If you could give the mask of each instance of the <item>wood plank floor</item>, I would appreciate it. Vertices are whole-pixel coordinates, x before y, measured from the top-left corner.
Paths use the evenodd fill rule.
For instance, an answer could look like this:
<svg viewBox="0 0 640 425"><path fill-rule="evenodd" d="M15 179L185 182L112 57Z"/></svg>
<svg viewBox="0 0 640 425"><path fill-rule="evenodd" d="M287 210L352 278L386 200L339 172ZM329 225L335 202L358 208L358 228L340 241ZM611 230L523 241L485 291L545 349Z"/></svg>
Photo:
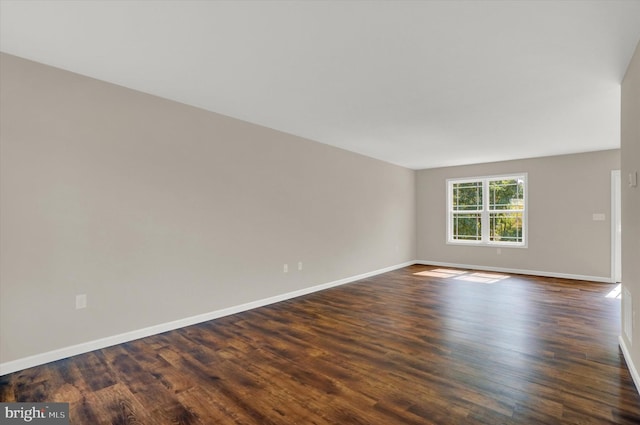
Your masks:
<svg viewBox="0 0 640 425"><path fill-rule="evenodd" d="M620 301L605 297L615 285L546 278L454 270L416 265L311 295L21 371L0 378L0 401L70 401L71 424L380 424L640 424L640 399L618 347Z"/></svg>

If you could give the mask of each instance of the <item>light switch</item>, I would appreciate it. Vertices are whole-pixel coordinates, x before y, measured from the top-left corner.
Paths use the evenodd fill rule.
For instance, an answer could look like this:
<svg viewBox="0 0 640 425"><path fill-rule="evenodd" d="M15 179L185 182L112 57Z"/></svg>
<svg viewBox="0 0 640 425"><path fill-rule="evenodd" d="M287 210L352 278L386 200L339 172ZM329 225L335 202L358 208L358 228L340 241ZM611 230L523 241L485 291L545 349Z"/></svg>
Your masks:
<svg viewBox="0 0 640 425"><path fill-rule="evenodd" d="M80 295L76 295L76 309L83 309L87 307L87 295L85 294L78 294Z"/></svg>

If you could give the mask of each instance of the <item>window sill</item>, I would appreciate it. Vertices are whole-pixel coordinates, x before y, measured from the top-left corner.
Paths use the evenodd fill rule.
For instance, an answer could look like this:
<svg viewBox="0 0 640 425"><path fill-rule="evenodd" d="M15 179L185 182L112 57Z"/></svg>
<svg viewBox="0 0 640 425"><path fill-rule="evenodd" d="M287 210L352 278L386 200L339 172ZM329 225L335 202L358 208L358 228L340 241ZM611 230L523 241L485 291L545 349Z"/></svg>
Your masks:
<svg viewBox="0 0 640 425"><path fill-rule="evenodd" d="M446 244L449 245L462 246L477 247L500 248L517 248L521 249L524 248L528 248L528 245L526 243L522 244L497 243L492 242L488 243L484 242L473 242L451 241L447 241Z"/></svg>

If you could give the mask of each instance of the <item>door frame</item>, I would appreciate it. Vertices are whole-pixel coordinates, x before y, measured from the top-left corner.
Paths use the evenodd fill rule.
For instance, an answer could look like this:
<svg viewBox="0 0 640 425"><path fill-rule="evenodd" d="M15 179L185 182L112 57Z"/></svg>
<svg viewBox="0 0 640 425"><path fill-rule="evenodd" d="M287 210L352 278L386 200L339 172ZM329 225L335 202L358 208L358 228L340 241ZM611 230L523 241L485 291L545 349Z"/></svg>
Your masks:
<svg viewBox="0 0 640 425"><path fill-rule="evenodd" d="M622 258L621 245L622 232L621 213L621 170L612 170L611 173L611 279L613 283L619 283L622 279L622 266L621 262Z"/></svg>

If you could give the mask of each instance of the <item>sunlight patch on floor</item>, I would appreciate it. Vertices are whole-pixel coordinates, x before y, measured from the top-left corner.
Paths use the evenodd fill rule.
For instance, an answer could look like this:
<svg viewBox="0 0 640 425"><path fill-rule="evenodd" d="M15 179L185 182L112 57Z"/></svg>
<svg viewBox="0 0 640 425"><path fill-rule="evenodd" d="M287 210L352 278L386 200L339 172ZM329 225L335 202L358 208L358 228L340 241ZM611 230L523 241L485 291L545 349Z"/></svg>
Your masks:
<svg viewBox="0 0 640 425"><path fill-rule="evenodd" d="M456 277L454 279L474 282L487 283L495 283L508 278L511 277L507 275L488 273L475 273L471 273L467 275L464 275Z"/></svg>
<svg viewBox="0 0 640 425"><path fill-rule="evenodd" d="M606 296L606 298L619 299L621 299L621 284L617 284L615 288L609 292Z"/></svg>
<svg viewBox="0 0 640 425"><path fill-rule="evenodd" d="M454 277L458 275L464 274L469 272L449 269L440 269L436 269L425 271L414 273L414 275L426 276L435 277L449 278Z"/></svg>
<svg viewBox="0 0 640 425"><path fill-rule="evenodd" d="M484 283L488 284L495 283L510 277L509 275L495 273L477 272L464 271L444 268L435 269L414 273L414 275L445 278L451 278L455 280Z"/></svg>

